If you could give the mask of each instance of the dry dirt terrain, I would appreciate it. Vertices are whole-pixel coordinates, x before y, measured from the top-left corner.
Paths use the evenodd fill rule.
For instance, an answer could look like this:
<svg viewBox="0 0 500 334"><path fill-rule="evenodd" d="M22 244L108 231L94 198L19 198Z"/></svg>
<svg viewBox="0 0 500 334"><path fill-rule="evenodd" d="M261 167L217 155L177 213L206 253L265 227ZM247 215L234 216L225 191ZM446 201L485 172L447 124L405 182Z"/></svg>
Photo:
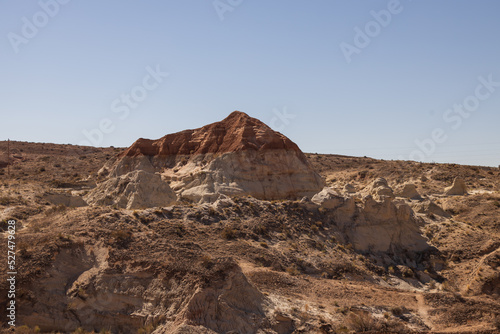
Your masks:
<svg viewBox="0 0 500 334"><path fill-rule="evenodd" d="M105 333L342 333L370 331L374 333L496 333L500 328L500 171L496 168L381 160L333 155L306 154L307 160L332 191L339 194L354 208L351 225L344 223L337 209L305 200L260 200L247 196L236 196L205 204L182 199L168 206L133 210L114 205L87 205L83 198L97 186L99 169L126 149L122 148L97 148L11 141L12 162L9 176L6 165L6 142L0 142L0 260L0 326L7 329L7 219L17 219L16 232L16 332ZM387 249L375 242L388 237L375 228L385 222L369 222L369 205L382 206L389 188L400 203L411 208L407 214L416 230L410 233L405 224L394 234ZM457 177L465 183L467 195L446 195L444 189L451 186ZM405 248L411 242L425 244L426 248ZM374 189L381 198L370 199ZM362 230L358 215L365 217Z"/></svg>

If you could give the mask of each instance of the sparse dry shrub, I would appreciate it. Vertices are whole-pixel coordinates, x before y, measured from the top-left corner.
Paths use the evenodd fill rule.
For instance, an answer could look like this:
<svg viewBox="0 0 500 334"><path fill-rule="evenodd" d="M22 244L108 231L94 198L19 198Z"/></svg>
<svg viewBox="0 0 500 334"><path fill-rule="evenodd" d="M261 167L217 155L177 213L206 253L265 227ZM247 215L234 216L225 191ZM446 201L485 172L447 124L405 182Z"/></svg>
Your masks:
<svg viewBox="0 0 500 334"><path fill-rule="evenodd" d="M208 210L208 215L212 217L213 217L218 215L217 209L216 211L213 207L209 207Z"/></svg>
<svg viewBox="0 0 500 334"><path fill-rule="evenodd" d="M74 331L73 330L72 334L86 334L90 332L88 332L82 328L80 327L78 328Z"/></svg>
<svg viewBox="0 0 500 334"><path fill-rule="evenodd" d="M253 232L259 235L263 236L267 236L269 232L268 227L265 225L261 223L254 227Z"/></svg>
<svg viewBox="0 0 500 334"><path fill-rule="evenodd" d="M180 237L182 237L185 233L184 225L181 223L177 223L174 228L174 233L176 234Z"/></svg>
<svg viewBox="0 0 500 334"><path fill-rule="evenodd" d="M498 330L500 330L500 314L496 315L496 316L493 323L494 327Z"/></svg>
<svg viewBox="0 0 500 334"><path fill-rule="evenodd" d="M10 204L15 202L15 198L7 196L3 196L1 197L0 198L0 205L2 205L6 206Z"/></svg>
<svg viewBox="0 0 500 334"><path fill-rule="evenodd" d="M232 227L228 226L226 226L221 233L222 237L228 240L230 240L236 238L236 232Z"/></svg>
<svg viewBox="0 0 500 334"><path fill-rule="evenodd" d="M132 232L128 230L116 230L111 232L110 236L111 238L111 242L119 246L124 248L128 246L132 239Z"/></svg>
<svg viewBox="0 0 500 334"><path fill-rule="evenodd" d="M140 334L151 334L154 330L155 329L153 325L150 325L143 327L139 329L138 329L137 333Z"/></svg>
<svg viewBox="0 0 500 334"><path fill-rule="evenodd" d="M213 266L213 260L211 256L207 254L206 254L202 256L201 259L202 266L208 269L209 268Z"/></svg>
<svg viewBox="0 0 500 334"><path fill-rule="evenodd" d="M390 310L393 315L397 317L399 317L403 315L406 311L407 310L403 307L397 306L396 307L392 307Z"/></svg>
<svg viewBox="0 0 500 334"><path fill-rule="evenodd" d="M18 249L19 255L23 258L28 258L31 256L32 248L32 244L26 241L18 241L16 245L17 251Z"/></svg>
<svg viewBox="0 0 500 334"><path fill-rule="evenodd" d="M331 264L332 271L331 272L333 276L337 277L341 277L345 274L350 273L356 273L357 271L356 267L350 262L344 261L340 261Z"/></svg>
<svg viewBox="0 0 500 334"><path fill-rule="evenodd" d="M347 317L345 323L347 327L356 332L362 332L375 331L380 329L380 324L373 318L369 314L364 312L357 313L351 312Z"/></svg>
<svg viewBox="0 0 500 334"><path fill-rule="evenodd" d="M390 320L386 320L384 321L379 323L380 329L381 330L385 332L394 333L409 333L410 331L408 327L406 327L402 321Z"/></svg>
<svg viewBox="0 0 500 334"><path fill-rule="evenodd" d="M346 315L349 310L350 309L344 306L342 307L338 307L336 310L337 313L340 313Z"/></svg>
<svg viewBox="0 0 500 334"><path fill-rule="evenodd" d="M293 264L292 264L285 269L287 273L293 276L299 275L300 273L299 269L298 269L297 265Z"/></svg>
<svg viewBox="0 0 500 334"><path fill-rule="evenodd" d="M449 280L445 280L442 284L442 289L445 291L451 292L455 292L457 289L455 282L453 280L447 279Z"/></svg>
<svg viewBox="0 0 500 334"><path fill-rule="evenodd" d="M412 268L404 267L401 270L401 272L403 276L404 277L409 278L414 277L414 272L410 269Z"/></svg>
<svg viewBox="0 0 500 334"><path fill-rule="evenodd" d="M336 328L335 327L335 332L333 332L339 334L344 333L349 333L350 331L346 326L342 325L340 326Z"/></svg>
<svg viewBox="0 0 500 334"><path fill-rule="evenodd" d="M29 334L40 333L40 328L37 326L33 327L35 328L30 328L30 327L26 325L21 325L23 326L16 327L14 332L20 334Z"/></svg>

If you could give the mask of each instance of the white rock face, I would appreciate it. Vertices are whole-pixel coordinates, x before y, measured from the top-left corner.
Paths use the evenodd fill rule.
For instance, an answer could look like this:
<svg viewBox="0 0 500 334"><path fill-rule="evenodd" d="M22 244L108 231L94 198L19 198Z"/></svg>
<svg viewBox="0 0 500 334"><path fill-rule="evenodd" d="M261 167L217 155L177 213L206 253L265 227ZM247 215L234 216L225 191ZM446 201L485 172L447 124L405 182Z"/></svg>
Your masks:
<svg viewBox="0 0 500 334"><path fill-rule="evenodd" d="M142 170L150 173L155 171L162 174L162 179L170 182L170 187L178 196L198 203L215 202L221 195L232 196L252 196L258 199L268 200L279 199L290 199L313 195L323 188L324 182L320 176L312 170L310 166L300 159L294 151L278 150L267 150L265 151L243 151L218 154L201 154L193 157L181 156L165 158L151 157L124 157L114 165L106 166L101 169L99 175L115 178L132 171Z"/></svg>
<svg viewBox="0 0 500 334"><path fill-rule="evenodd" d="M312 195L322 188L323 182L320 176L311 170L309 166L298 158L295 152L280 150L270 150L261 152L249 151L226 153L210 161L208 165L204 167L195 160L178 170L172 177L172 187L179 195L197 202L210 202L216 200L219 194L231 196L240 196L249 195L259 199L267 200L280 199L289 199ZM172 174L168 172L164 174L166 179Z"/></svg>
<svg viewBox="0 0 500 334"><path fill-rule="evenodd" d="M355 248L361 250L380 252L394 251L397 249L404 249L412 251L422 251L429 248L425 238L421 234L419 227L421 223L414 214L413 209L403 202L395 201L388 197L382 202L378 202L369 196L365 198L364 207L359 213L359 217L357 218L351 231L348 232Z"/></svg>
<svg viewBox="0 0 500 334"><path fill-rule="evenodd" d="M88 203L96 205L116 205L122 208L131 209L136 209L160 206L167 206L175 202L177 198L175 194L167 183L163 181L159 175L140 170L138 170L116 177L112 177L101 183L95 188L87 194L85 198Z"/></svg>
<svg viewBox="0 0 500 334"><path fill-rule="evenodd" d="M453 185L447 188L445 188L445 194L450 196L453 195L466 195L467 193L467 188L464 180L458 177L457 176L454 180Z"/></svg>
<svg viewBox="0 0 500 334"><path fill-rule="evenodd" d="M343 198L329 188L325 188L313 197L312 202L318 205L332 210L329 214L333 215L335 221L341 228L354 248L361 251L382 252L396 252L403 250L418 252L426 250L430 248L420 231L421 219L416 216L410 206L403 202L394 200L389 196L383 196L381 201L375 200L372 195L367 195L360 204L356 204L356 199L352 197ZM382 184L375 184L374 189L388 189Z"/></svg>

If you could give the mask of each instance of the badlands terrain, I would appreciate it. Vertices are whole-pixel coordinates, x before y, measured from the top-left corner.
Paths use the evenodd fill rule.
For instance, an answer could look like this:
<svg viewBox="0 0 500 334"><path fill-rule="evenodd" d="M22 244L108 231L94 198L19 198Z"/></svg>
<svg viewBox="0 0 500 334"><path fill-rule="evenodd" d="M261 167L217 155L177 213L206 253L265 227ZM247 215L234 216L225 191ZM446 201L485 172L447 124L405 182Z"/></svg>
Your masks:
<svg viewBox="0 0 500 334"><path fill-rule="evenodd" d="M100 148L42 143L11 142L10 175L7 166L7 142L0 142L0 250L2 262L0 273L0 324L7 333L7 219L17 220L16 332L21 333L294 333L350 333L354 332L391 333L496 333L500 328L500 174L499 168L380 160L336 155L304 154L290 139L243 113L235 112L222 121L197 129L171 134L157 140L139 139L128 148Z"/></svg>

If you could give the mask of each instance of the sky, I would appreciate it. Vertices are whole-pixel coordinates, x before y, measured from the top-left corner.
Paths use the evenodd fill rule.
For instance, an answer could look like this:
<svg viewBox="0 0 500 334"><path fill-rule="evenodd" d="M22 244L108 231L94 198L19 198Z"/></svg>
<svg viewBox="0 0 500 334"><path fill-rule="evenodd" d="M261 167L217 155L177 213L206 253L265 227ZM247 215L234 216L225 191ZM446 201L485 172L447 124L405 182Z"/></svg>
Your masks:
<svg viewBox="0 0 500 334"><path fill-rule="evenodd" d="M128 147L139 137L157 139L167 134L219 121L236 109L259 119L296 142L304 152L365 156L376 158L500 166L500 19L500 2L496 0L413 0L314 0L146 0L142 1L122 0L0 0L0 139L100 146Z"/></svg>

